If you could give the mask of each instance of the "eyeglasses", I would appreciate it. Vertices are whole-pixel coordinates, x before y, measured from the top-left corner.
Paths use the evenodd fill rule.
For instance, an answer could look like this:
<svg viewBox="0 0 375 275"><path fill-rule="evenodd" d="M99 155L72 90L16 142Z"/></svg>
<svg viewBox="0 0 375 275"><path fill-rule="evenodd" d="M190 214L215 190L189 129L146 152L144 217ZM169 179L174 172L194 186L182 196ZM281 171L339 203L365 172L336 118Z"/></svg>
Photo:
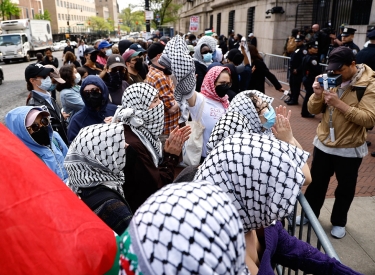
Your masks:
<svg viewBox="0 0 375 275"><path fill-rule="evenodd" d="M39 123L34 123L30 126L26 128L31 129L32 129L33 132L37 132L39 131L41 127L46 127L50 124L49 117L47 116L43 117L42 117L40 121L40 125Z"/></svg>
<svg viewBox="0 0 375 275"><path fill-rule="evenodd" d="M90 96L92 97L99 98L101 96L101 92L99 88L93 88L90 90L84 90L82 93L85 98L89 98Z"/></svg>
<svg viewBox="0 0 375 275"><path fill-rule="evenodd" d="M217 86L221 85L229 88L232 86L232 83L228 82L219 82L218 81Z"/></svg>
<svg viewBox="0 0 375 275"><path fill-rule="evenodd" d="M206 51L200 53L203 55L208 53L212 53L211 49L210 51Z"/></svg>

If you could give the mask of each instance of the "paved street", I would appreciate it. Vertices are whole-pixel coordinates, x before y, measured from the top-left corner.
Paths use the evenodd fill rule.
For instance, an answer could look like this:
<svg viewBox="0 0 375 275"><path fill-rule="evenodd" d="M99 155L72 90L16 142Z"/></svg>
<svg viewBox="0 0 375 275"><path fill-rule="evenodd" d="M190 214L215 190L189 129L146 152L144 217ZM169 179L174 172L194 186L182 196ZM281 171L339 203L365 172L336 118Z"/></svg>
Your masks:
<svg viewBox="0 0 375 275"><path fill-rule="evenodd" d="M7 112L18 106L25 104L27 97L29 93L26 88L26 83L25 79L24 74L25 69L28 65L36 62L36 58L32 58L31 62L12 62L9 64L5 64L4 62L0 62L0 66L2 67L4 74L5 79L0 87L0 122L4 123L4 118ZM62 51L53 52L53 56L59 59L59 65L61 68L62 63L61 59L62 55Z"/></svg>

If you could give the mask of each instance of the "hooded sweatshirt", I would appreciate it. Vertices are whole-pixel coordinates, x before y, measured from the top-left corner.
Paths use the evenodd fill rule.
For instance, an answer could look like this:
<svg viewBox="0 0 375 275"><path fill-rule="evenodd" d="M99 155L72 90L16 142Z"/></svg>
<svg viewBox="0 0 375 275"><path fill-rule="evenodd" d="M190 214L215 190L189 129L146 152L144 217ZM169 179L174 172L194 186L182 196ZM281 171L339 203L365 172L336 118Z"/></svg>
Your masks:
<svg viewBox="0 0 375 275"><path fill-rule="evenodd" d="M16 108L12 110L8 113L5 118L6 125L10 131L14 134L32 151L58 176L64 181L68 180L68 175L63 165L65 156L67 155L68 149L64 142L58 133L52 130L52 128L49 124L48 129L50 140L50 146L44 146L37 143L31 136L27 130L25 124L27 114L33 109L36 109L42 111L43 109L39 107L29 106L22 106Z"/></svg>
<svg viewBox="0 0 375 275"><path fill-rule="evenodd" d="M85 105L80 111L76 113L72 119L69 124L68 131L68 139L70 144L77 135L81 129L85 127L90 125L103 123L106 117L113 116L116 110L117 106L109 103L109 92L107 87L101 78L95 76L89 75L83 82L80 89L80 93L85 104ZM87 100L83 95L83 90L84 92L86 86L91 84L97 86L101 91L103 98L102 105L99 111L93 109L89 107Z"/></svg>

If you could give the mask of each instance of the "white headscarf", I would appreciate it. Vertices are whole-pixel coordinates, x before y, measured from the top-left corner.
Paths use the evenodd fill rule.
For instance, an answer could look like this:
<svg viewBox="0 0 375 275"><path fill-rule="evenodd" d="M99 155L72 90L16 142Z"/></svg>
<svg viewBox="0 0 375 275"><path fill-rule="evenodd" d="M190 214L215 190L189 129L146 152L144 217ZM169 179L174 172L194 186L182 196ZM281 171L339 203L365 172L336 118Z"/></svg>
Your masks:
<svg viewBox="0 0 375 275"><path fill-rule="evenodd" d="M196 173L195 180L206 180L218 185L228 194L239 213L243 222L245 233L250 230L268 226L274 221L289 215L293 210L301 187L305 181L305 177L301 169L307 160L309 153L289 144L264 135L245 133L238 133L228 137L219 143L207 157Z"/></svg>
<svg viewBox="0 0 375 275"><path fill-rule="evenodd" d="M163 130L164 124L164 106L161 101L156 107L149 109L150 106L156 95L158 95L158 91L148 84L141 82L143 83L136 83L128 87L124 92L122 100L122 106L119 106L112 121L115 123L122 122L130 127L134 133L135 133L151 154L155 166L158 167L158 163L162 156L162 146L159 137Z"/></svg>
<svg viewBox="0 0 375 275"><path fill-rule="evenodd" d="M207 181L183 183L168 185L151 196L147 200L136 212L126 232L121 236L120 245L120 260L124 269L120 270L126 274L130 271L135 274L176 274L185 275L198 274L202 275L215 274L230 274L237 275L245 269L244 259L245 255L245 243L242 225L239 215L229 198L220 188Z"/></svg>

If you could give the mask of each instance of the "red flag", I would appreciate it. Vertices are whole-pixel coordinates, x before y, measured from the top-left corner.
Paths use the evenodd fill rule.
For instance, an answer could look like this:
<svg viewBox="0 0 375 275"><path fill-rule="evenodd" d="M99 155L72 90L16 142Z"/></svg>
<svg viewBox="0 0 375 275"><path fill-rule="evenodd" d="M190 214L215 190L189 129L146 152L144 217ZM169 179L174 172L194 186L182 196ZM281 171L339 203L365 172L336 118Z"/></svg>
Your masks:
<svg viewBox="0 0 375 275"><path fill-rule="evenodd" d="M109 270L114 263L117 250L116 241L113 231L103 222L31 151L1 123L0 126L0 224L0 274L7 274L103 274Z"/></svg>

